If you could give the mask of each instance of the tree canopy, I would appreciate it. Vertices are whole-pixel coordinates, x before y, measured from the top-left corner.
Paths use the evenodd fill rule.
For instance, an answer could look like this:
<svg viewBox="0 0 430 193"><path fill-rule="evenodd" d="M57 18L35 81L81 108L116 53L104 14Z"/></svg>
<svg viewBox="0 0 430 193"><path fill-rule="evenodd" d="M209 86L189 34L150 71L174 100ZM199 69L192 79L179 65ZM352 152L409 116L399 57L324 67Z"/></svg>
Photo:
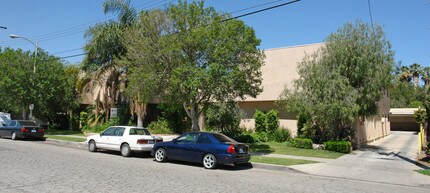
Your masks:
<svg viewBox="0 0 430 193"><path fill-rule="evenodd" d="M311 115L311 118L304 128L313 130L313 136L319 142L331 139L351 139L352 134L352 122L359 116L367 116L377 114L377 103L381 98L384 91L388 86L391 80L391 70L394 64L393 53L389 41L385 39L384 33L381 27L376 24L374 29L370 25L357 20L355 23L348 23L341 27L337 32L332 34L327 37L325 45L315 54L307 57L299 64L298 71L301 79L295 80L295 90L285 89L283 94L280 97L283 105L287 110Z"/></svg>
<svg viewBox="0 0 430 193"><path fill-rule="evenodd" d="M0 106L1 110L11 112L15 115L22 114L22 119L26 119L29 106L32 102L35 107L33 113L36 117L46 120L51 120L59 113L65 112L70 109L74 108L77 104L76 97L76 93L74 88L76 73L66 72L66 68L63 64L61 60L48 54L42 50L39 50L36 60L36 73L32 72L35 59L32 53L23 51L19 49L15 50L11 48L6 48L0 51L0 76L2 77L0 81Z"/></svg>

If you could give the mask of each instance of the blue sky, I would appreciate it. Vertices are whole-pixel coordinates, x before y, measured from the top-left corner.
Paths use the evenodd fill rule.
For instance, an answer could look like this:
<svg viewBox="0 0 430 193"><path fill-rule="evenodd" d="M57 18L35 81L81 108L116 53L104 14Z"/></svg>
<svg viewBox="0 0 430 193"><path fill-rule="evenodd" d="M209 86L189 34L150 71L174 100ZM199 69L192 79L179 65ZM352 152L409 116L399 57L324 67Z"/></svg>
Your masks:
<svg viewBox="0 0 430 193"><path fill-rule="evenodd" d="M6 26L6 30L0 28L0 47L6 47L21 48L25 50L34 50L34 46L21 39L10 39L8 34L16 34L27 38L35 42L39 42L39 46L50 53L60 57L70 56L83 53L82 47L85 43L84 32L90 25L115 18L115 15L103 15L101 7L104 0L3 0L0 7L0 26ZM302 1L282 7L241 18L248 25L254 28L258 37L262 40L261 49L275 48L322 42L329 34L334 32L345 23L360 19L366 22L370 22L368 0L300 0ZM395 52L395 59L405 65L409 65L416 62L424 66L430 66L430 0L370 0L373 21L383 26L387 38L392 44L392 48ZM220 11L229 13L233 12L233 16L239 15L289 1L261 0L206 0L206 5L213 6ZM139 9L148 9L164 7L168 3L177 1L165 0L132 0L133 5ZM82 56L64 59L70 63L78 63L82 61ZM270 2L274 2L268 5L240 12L234 12L243 9Z"/></svg>

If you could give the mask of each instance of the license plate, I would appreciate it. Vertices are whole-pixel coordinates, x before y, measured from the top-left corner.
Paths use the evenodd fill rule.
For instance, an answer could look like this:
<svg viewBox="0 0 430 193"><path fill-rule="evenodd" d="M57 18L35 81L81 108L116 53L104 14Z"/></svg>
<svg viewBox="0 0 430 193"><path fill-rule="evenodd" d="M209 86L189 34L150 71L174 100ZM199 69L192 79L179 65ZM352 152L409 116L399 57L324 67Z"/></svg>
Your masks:
<svg viewBox="0 0 430 193"><path fill-rule="evenodd" d="M239 150L239 153L244 153L244 151L241 147Z"/></svg>
<svg viewBox="0 0 430 193"><path fill-rule="evenodd" d="M37 130L33 130L35 129L32 130L30 131L34 133L37 132Z"/></svg>
<svg viewBox="0 0 430 193"><path fill-rule="evenodd" d="M149 140L148 143L150 144L154 144L154 141L153 140Z"/></svg>

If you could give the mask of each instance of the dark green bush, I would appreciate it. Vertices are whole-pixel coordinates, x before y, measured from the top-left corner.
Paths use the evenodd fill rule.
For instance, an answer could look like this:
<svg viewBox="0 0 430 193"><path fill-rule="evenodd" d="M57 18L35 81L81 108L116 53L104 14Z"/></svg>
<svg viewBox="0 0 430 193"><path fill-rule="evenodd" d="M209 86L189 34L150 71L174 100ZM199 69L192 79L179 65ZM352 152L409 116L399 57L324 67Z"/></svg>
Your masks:
<svg viewBox="0 0 430 193"><path fill-rule="evenodd" d="M305 136L307 135L304 135L304 131L307 129L305 128L307 123L311 120L311 117L309 113L304 112L300 112L297 116L297 135L299 136L303 136L303 135Z"/></svg>
<svg viewBox="0 0 430 193"><path fill-rule="evenodd" d="M275 130L276 131L272 133L269 138L270 138L270 141L281 142L279 143L284 142L290 139L291 137L291 135L288 129L280 128L279 128Z"/></svg>
<svg viewBox="0 0 430 193"><path fill-rule="evenodd" d="M352 143L348 141L328 141L324 143L324 146L325 150L333 151L343 153L350 153L352 150Z"/></svg>
<svg viewBox="0 0 430 193"><path fill-rule="evenodd" d="M266 114L258 110L257 109L254 115L255 125L255 131L258 132L266 132Z"/></svg>
<svg viewBox="0 0 430 193"><path fill-rule="evenodd" d="M255 143L255 139L254 138L251 134L243 133L242 134L234 138L237 141L243 143Z"/></svg>
<svg viewBox="0 0 430 193"><path fill-rule="evenodd" d="M211 128L214 130L222 132L230 132L238 129L241 120L244 116L244 112L240 108L237 102L229 101L231 102L219 103L214 103L212 104L205 110L206 126Z"/></svg>
<svg viewBox="0 0 430 193"><path fill-rule="evenodd" d="M279 127L279 114L277 110L273 109L266 114L266 132L269 133L274 133Z"/></svg>
<svg viewBox="0 0 430 193"><path fill-rule="evenodd" d="M313 149L313 143L311 139L303 138L294 138L292 141L292 146L296 148Z"/></svg>

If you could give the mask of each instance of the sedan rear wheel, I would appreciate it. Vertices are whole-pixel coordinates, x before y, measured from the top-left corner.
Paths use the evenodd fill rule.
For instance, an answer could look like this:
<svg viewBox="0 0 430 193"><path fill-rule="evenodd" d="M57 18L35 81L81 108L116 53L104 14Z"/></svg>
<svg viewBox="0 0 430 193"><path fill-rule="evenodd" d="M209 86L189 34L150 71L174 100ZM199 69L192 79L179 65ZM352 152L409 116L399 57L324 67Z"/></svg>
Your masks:
<svg viewBox="0 0 430 193"><path fill-rule="evenodd" d="M12 140L16 140L17 138L16 132L12 132L11 137Z"/></svg>
<svg viewBox="0 0 430 193"><path fill-rule="evenodd" d="M96 152L97 151L97 147L95 142L96 141L92 140L90 142L89 140L88 150L91 152Z"/></svg>
<svg viewBox="0 0 430 193"><path fill-rule="evenodd" d="M164 149L162 148L158 148L155 153L155 160L158 162L165 162L167 157L166 158L166 153Z"/></svg>
<svg viewBox="0 0 430 193"><path fill-rule="evenodd" d="M120 151L121 149L121 155L124 157L129 157L131 154L131 150L128 144L124 144L122 145Z"/></svg>
<svg viewBox="0 0 430 193"><path fill-rule="evenodd" d="M215 156L212 154L209 153L207 154L203 157L203 164L206 169L212 169L216 168L217 164L217 160Z"/></svg>

